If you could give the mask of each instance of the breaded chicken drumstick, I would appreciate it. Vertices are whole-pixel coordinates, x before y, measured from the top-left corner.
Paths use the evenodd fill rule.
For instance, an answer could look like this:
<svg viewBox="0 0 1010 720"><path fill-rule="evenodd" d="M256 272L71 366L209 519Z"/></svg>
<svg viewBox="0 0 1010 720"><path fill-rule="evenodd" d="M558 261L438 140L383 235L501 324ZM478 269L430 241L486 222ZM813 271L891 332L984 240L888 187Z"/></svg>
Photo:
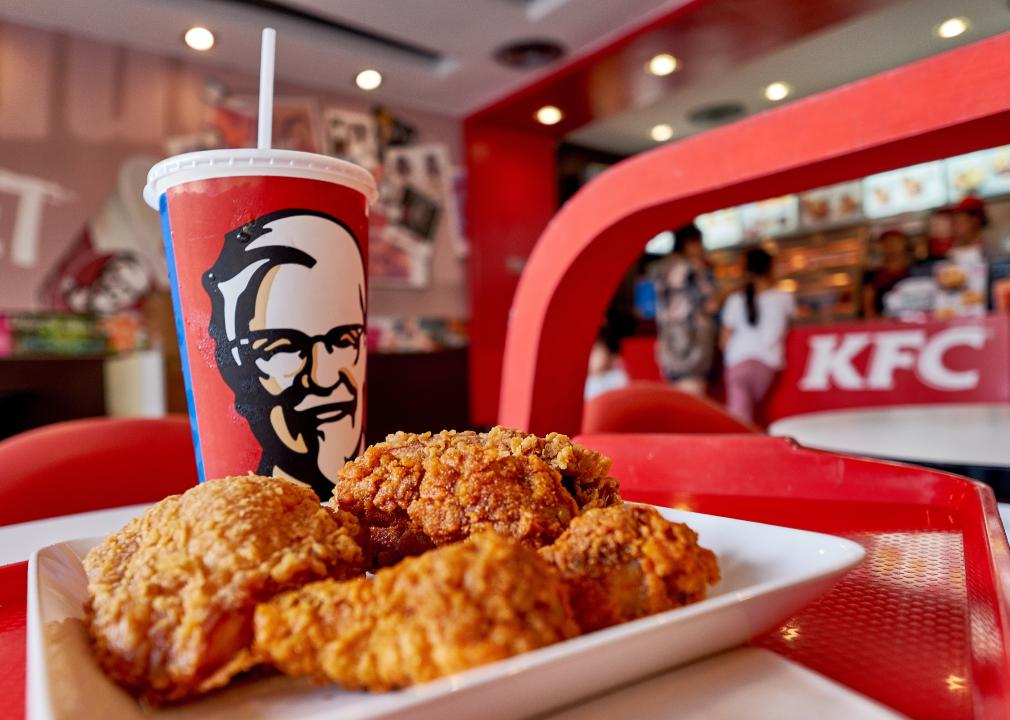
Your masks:
<svg viewBox="0 0 1010 720"><path fill-rule="evenodd" d="M401 561L398 565L378 571L373 577L341 582L330 580L315 582L257 607L255 618L255 652L284 673L337 683L349 689L389 690L431 680L573 637L577 632L561 581L537 554L510 539L487 533Z"/></svg>

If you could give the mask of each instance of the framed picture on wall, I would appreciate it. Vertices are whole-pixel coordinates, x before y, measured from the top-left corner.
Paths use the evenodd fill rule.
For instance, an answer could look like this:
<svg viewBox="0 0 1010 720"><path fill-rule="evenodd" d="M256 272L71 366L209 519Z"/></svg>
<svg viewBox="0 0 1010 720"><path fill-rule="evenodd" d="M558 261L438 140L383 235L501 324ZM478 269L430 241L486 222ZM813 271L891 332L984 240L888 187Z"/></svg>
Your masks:
<svg viewBox="0 0 1010 720"><path fill-rule="evenodd" d="M411 185L404 189L402 204L402 224L416 235L430 242L434 240L441 208L439 204L424 194L415 190Z"/></svg>
<svg viewBox="0 0 1010 720"><path fill-rule="evenodd" d="M323 136L318 102L312 98L279 96L275 98L273 114L273 148L319 153L323 146ZM254 147L256 143L256 125L257 99L250 96L240 96L228 99L222 106L222 121L228 122L227 133L221 133L231 138L228 147ZM236 137L240 133L245 133L245 138Z"/></svg>
<svg viewBox="0 0 1010 720"><path fill-rule="evenodd" d="M319 152L321 148L321 130L317 103L312 99L282 98L275 101L273 116L273 141L276 148L308 152Z"/></svg>
<svg viewBox="0 0 1010 720"><path fill-rule="evenodd" d="M376 286L410 287L414 288L425 287L430 283L431 263L437 247L449 246L458 252L460 228L454 170L450 164L447 146L437 142L410 146L387 148L383 162L378 199L370 214L370 278Z"/></svg>
<svg viewBox="0 0 1010 720"><path fill-rule="evenodd" d="M371 171L375 170L379 165L379 148L377 124L373 116L367 113L350 111L333 107L326 107L323 112L324 138L323 153L353 162Z"/></svg>

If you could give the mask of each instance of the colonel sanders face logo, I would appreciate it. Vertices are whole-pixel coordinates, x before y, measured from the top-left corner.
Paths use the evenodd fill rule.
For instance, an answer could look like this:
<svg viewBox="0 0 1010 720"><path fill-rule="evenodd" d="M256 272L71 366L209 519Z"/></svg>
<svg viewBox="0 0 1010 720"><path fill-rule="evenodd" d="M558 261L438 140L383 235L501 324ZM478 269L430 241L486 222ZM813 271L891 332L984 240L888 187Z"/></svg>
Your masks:
<svg viewBox="0 0 1010 720"><path fill-rule="evenodd" d="M290 477L309 484L323 500L332 494L332 482L341 466L360 452L363 440L363 384L365 368L365 274L361 248L351 231L337 219L315 211L290 209L271 213L227 234L221 255L202 280L212 302L210 333L216 344L216 364L236 397L235 409L247 419L263 451L259 473Z"/></svg>

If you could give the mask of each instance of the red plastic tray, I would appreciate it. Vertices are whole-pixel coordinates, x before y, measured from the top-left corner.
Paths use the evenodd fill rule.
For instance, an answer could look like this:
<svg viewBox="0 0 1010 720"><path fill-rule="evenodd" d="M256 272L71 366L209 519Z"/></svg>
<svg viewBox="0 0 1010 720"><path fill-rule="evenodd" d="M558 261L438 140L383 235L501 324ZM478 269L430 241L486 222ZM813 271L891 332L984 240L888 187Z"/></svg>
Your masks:
<svg viewBox="0 0 1010 720"><path fill-rule="evenodd" d="M868 558L833 590L774 631L754 641L915 718L1004 718L1010 716L1010 638L1007 621L1010 593L1010 552L990 489L957 476L914 467L845 457L800 448L786 440L757 436L593 435L579 440L611 456L625 498L716 514L843 535L863 543ZM24 717L24 663L26 566L22 563L0 569L0 718Z"/></svg>
<svg viewBox="0 0 1010 720"><path fill-rule="evenodd" d="M841 535L859 542L867 549L867 559L832 591L754 643L784 655L912 717L933 719L1002 718L1010 717L1010 635L1007 622L1010 596L1010 552L993 494L987 486L953 475L912 466L858 459L804 449L787 440L762 436L592 435L579 441L612 457L626 499Z"/></svg>

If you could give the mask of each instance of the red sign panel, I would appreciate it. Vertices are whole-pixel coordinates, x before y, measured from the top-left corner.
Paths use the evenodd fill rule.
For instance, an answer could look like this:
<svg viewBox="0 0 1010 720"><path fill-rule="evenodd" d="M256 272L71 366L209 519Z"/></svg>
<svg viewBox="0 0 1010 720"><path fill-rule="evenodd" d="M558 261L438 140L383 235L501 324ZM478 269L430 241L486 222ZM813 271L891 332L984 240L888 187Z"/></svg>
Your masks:
<svg viewBox="0 0 1010 720"><path fill-rule="evenodd" d="M767 403L767 418L774 419L809 412L844 408L903 404L1010 401L1010 317L992 316L987 318L917 323L874 322L823 327L793 329L787 340L785 369L778 379Z"/></svg>

